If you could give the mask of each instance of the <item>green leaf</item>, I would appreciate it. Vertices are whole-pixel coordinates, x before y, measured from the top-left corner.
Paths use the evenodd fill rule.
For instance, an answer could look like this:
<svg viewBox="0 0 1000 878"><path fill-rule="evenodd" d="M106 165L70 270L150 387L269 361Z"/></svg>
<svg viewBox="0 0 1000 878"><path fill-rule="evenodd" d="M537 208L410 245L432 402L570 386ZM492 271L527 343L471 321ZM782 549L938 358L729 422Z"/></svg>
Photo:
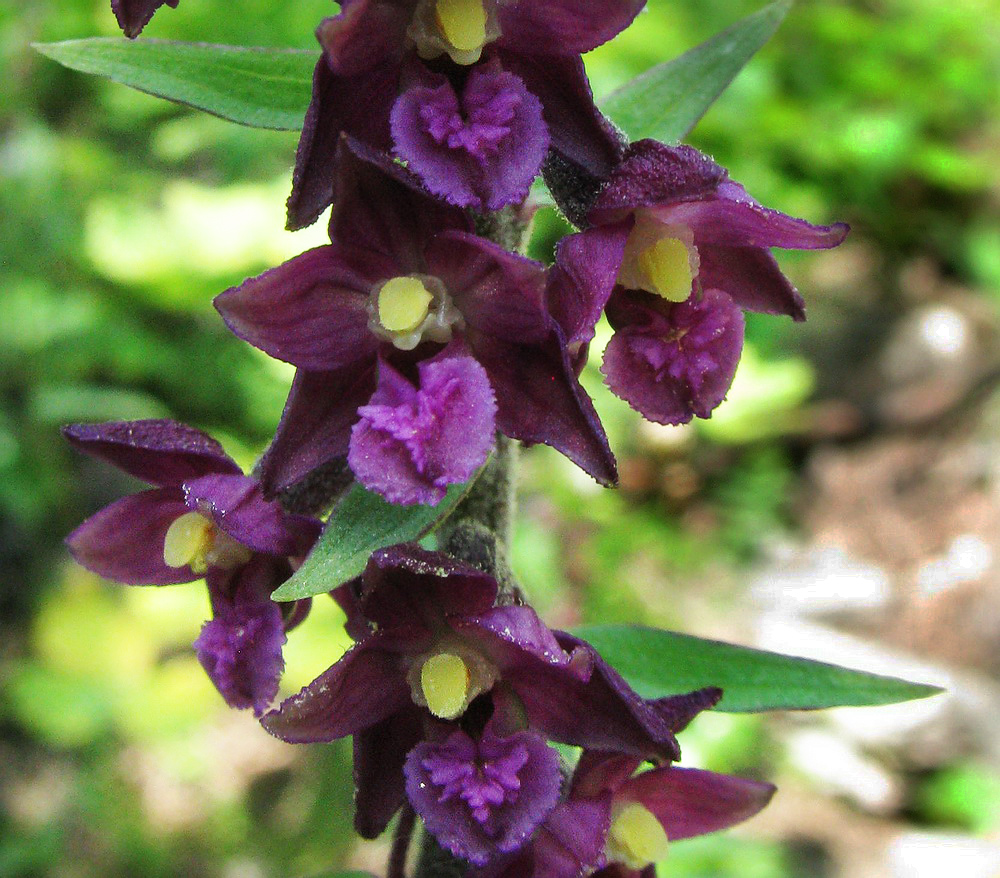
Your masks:
<svg viewBox="0 0 1000 878"><path fill-rule="evenodd" d="M36 50L67 67L86 73L101 75L144 92L196 108L244 125L271 129L296 130L300 128L310 99L312 74L317 58L316 51L288 49L239 47L147 39L89 38L53 43L33 44Z"/></svg>
<svg viewBox="0 0 1000 878"><path fill-rule="evenodd" d="M643 698L653 698L682 693L708 686L718 686L725 691L717 709L728 712L751 712L785 709L816 709L840 706L867 706L893 703L927 697L943 691L938 687L849 669L819 662L646 627L617 625L592 625L575 629L574 634L588 640Z"/></svg>
<svg viewBox="0 0 1000 878"><path fill-rule="evenodd" d="M299 569L271 595L275 601L289 601L325 593L363 572L371 554L378 549L398 543L418 540L435 528L463 497L475 481L475 477L467 483L451 486L443 500L435 506L420 505L402 506L389 503L378 495L355 484L331 515L316 545Z"/></svg>
<svg viewBox="0 0 1000 878"><path fill-rule="evenodd" d="M603 111L621 127L631 140L651 138L670 143L678 141L687 134L750 59L772 36L791 7L791 0L778 0L726 29L707 41L677 58L651 68L610 94L600 103Z"/></svg>

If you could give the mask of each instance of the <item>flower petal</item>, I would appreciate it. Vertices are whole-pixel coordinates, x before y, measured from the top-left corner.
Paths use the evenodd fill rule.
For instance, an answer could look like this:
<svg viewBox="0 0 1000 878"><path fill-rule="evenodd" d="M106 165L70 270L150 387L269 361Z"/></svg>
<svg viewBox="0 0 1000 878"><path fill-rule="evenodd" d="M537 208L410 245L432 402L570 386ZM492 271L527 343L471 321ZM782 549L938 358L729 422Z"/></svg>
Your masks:
<svg viewBox="0 0 1000 878"><path fill-rule="evenodd" d="M566 236L557 244L555 264L550 271L546 298L551 312L562 329L571 347L589 342L594 337L594 329L614 288L630 227L628 222L594 227L580 233Z"/></svg>
<svg viewBox="0 0 1000 878"><path fill-rule="evenodd" d="M553 329L543 344L523 345L509 343L478 333L470 333L468 340L475 356L486 369L497 398L497 427L505 435L525 442L547 444L561 452L602 484L610 485L617 481L616 465L604 432L592 403L576 377L565 346L557 330Z"/></svg>
<svg viewBox="0 0 1000 878"><path fill-rule="evenodd" d="M296 230L312 224L333 200L337 153L341 132L349 132L382 149L390 149L389 112L396 94L400 71L399 63L389 63L355 75L337 75L331 67L328 54L321 54L314 71L311 101L305 117L297 149L291 192L287 204L287 229Z"/></svg>
<svg viewBox="0 0 1000 878"><path fill-rule="evenodd" d="M844 222L826 226L819 226L765 207L750 199L738 184L726 183L719 193L737 190L742 193L742 199L727 197L698 201L689 201L650 207L650 213L662 221L687 226L693 233L696 245L711 244L732 247L776 247L794 249L829 249L841 243L850 229Z"/></svg>
<svg viewBox="0 0 1000 878"><path fill-rule="evenodd" d="M664 304L658 297L639 291L627 291L613 297L607 313L617 331L606 348L601 369L611 390L650 420L663 424L685 424L695 416L707 418L723 400L732 382L742 351L744 323L742 312L728 296L716 290L709 289L680 303Z"/></svg>
<svg viewBox="0 0 1000 878"><path fill-rule="evenodd" d="M543 3L533 0L516 0L508 3L497 3L497 10L502 36L500 42L505 47L524 52L555 55L577 55L590 51L626 29L645 4L645 0L547 0Z"/></svg>
<svg viewBox="0 0 1000 878"><path fill-rule="evenodd" d="M462 731L456 731L442 743L421 742L409 753L405 766L407 796L429 831L442 846L457 856L478 865L484 865L497 855L520 849L556 805L562 781L558 753L534 732L520 731L508 737L497 736L489 723L478 742Z"/></svg>
<svg viewBox="0 0 1000 878"><path fill-rule="evenodd" d="M545 270L539 262L511 253L485 239L458 231L443 232L428 243L425 253L429 272L441 279L469 327L502 340L519 343L543 342L549 334L549 321L544 302Z"/></svg>
<svg viewBox="0 0 1000 878"><path fill-rule="evenodd" d="M339 661L296 694L262 717L261 724L272 734L290 743L330 742L373 726L381 722L411 702L411 694L396 655L383 650L377 634L353 647Z"/></svg>
<svg viewBox="0 0 1000 878"><path fill-rule="evenodd" d="M407 753L423 739L423 715L420 708L412 705L403 708L388 718L355 734L353 739L355 796L355 829L362 838L374 839L383 832L394 814L406 802L404 767Z"/></svg>
<svg viewBox="0 0 1000 878"><path fill-rule="evenodd" d="M805 306L802 297L781 271L774 257L765 248L749 247L738 247L704 244L698 247L700 259L699 279L704 287L724 291L741 308L759 313L788 315L797 321L805 320Z"/></svg>
<svg viewBox="0 0 1000 878"><path fill-rule="evenodd" d="M629 145L623 160L615 169L590 214L590 221L598 225L619 220L632 211L639 208L659 207L664 213L682 205L690 204L696 207L708 202L702 201L715 196L720 186L728 177L727 171L706 155L687 145L671 146L652 140L642 140Z"/></svg>
<svg viewBox="0 0 1000 878"><path fill-rule="evenodd" d="M383 632L395 632L409 628L417 637L429 633L441 617L453 614L473 614L485 612L492 606L497 594L496 580L476 568L443 554L428 551L415 544L402 544L377 550L371 557L362 579L362 590L359 605L361 612Z"/></svg>
<svg viewBox="0 0 1000 878"><path fill-rule="evenodd" d="M724 829L750 818L767 805L775 791L774 785L701 770L668 766L641 773L627 781L620 789L618 797L639 802L651 811L663 826L670 840L677 840Z"/></svg>
<svg viewBox="0 0 1000 878"><path fill-rule="evenodd" d="M390 117L395 150L421 178L429 190L450 203L479 210L498 210L506 205L523 201L546 155L549 139L539 100L526 89L522 80L493 61L473 68L459 98L446 78L437 76L431 84L414 86L397 98Z"/></svg>
<svg viewBox="0 0 1000 878"><path fill-rule="evenodd" d="M299 369L296 373L275 436L260 462L260 476L265 496L271 496L299 481L316 468L347 453L352 425L358 420L357 409L371 397L375 387L375 360L361 368L347 368L336 371L311 372Z"/></svg>
<svg viewBox="0 0 1000 878"><path fill-rule="evenodd" d="M392 275L402 275L427 272L424 260L424 251L429 241L440 232L448 230L472 231L471 221L464 211L431 196L421 185L418 177L387 155L356 139L343 137L338 152L339 171L336 180L336 195L330 221L330 239L354 250L379 254L394 269Z"/></svg>
<svg viewBox="0 0 1000 878"><path fill-rule="evenodd" d="M492 606L497 594L497 582L492 576L447 555L430 551L410 542L377 550L371 557L362 577L362 589L359 606L362 613L382 631L394 632L407 628L429 633L433 626L428 622L455 613L460 614L483 613Z"/></svg>
<svg viewBox="0 0 1000 878"><path fill-rule="evenodd" d="M185 483L185 499L189 509L209 515L220 528L240 543L258 552L279 556L301 556L306 554L319 534L320 522L303 517L286 515L279 503L265 500L258 479L241 475L211 475Z"/></svg>
<svg viewBox="0 0 1000 878"><path fill-rule="evenodd" d="M194 645L200 662L227 703L237 709L252 708L259 717L277 694L280 676L284 666L282 648L286 639L280 606L269 598L270 593L292 573L287 563L265 556L256 556L248 564L234 572L212 569L206 577L213 605L213 619L205 624Z"/></svg>
<svg viewBox="0 0 1000 878"><path fill-rule="evenodd" d="M367 302L371 290L377 282L393 275L395 267L373 254L363 254L328 245L310 250L217 296L215 306L231 330L239 337L272 356L311 371L332 370L354 365L374 356L378 341L368 328Z"/></svg>
<svg viewBox="0 0 1000 878"><path fill-rule="evenodd" d="M572 166L572 175L577 178L590 177L591 190L585 207L576 212L581 216L569 215L573 223L585 216L597 191L620 161L625 148L622 136L596 107L582 60L577 54L560 57L542 52L535 54L506 47L496 52L505 69L517 75L525 84L529 92L538 98L543 108L543 117L549 132L551 149ZM534 2L535 7L546 5Z"/></svg>
<svg viewBox="0 0 1000 878"><path fill-rule="evenodd" d="M424 503L434 505L443 499L448 485L466 481L485 461L494 444L496 403L485 369L470 356L452 356L447 349L440 357L418 363L419 387L415 387L384 361L380 362L378 386L369 403L358 410L361 417L353 429L347 461L360 482L395 504Z"/></svg>
<svg viewBox="0 0 1000 878"><path fill-rule="evenodd" d="M125 497L109 505L85 521L65 539L72 557L84 567L106 578L128 584L162 585L192 581L201 578L187 566L178 568L166 565L163 555L164 538L167 530L174 521L188 511L181 488L160 488Z"/></svg>
<svg viewBox="0 0 1000 878"><path fill-rule="evenodd" d="M225 452L220 444L204 432L172 420L157 419L93 424L73 424L62 428L63 435L78 450L108 462L129 474L158 487L179 486L186 480L213 473L241 473L240 468Z"/></svg>

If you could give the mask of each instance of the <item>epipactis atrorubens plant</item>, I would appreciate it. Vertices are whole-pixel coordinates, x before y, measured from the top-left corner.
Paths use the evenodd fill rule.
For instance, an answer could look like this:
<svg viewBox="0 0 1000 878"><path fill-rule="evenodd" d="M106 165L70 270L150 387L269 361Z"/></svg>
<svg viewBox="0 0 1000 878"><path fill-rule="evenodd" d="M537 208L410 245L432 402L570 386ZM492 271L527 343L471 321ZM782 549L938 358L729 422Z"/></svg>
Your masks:
<svg viewBox="0 0 1000 878"><path fill-rule="evenodd" d="M194 645L199 659L228 705L252 709L268 732L290 743L327 742L353 735L356 831L370 839L400 816L388 877L403 878L416 815L427 832L416 875L462 874L476 878L652 878L671 841L722 829L755 815L775 792L770 784L680 766L676 733L724 695L711 679L693 692L667 686L663 697L643 698L587 641L544 625L513 580L505 560L514 442L547 444L608 487L616 482L615 460L597 414L578 378L602 314L614 330L600 366L610 390L651 421L673 425L711 416L730 388L742 352L745 310L804 320L804 301L778 268L770 248L829 249L844 240L846 225L817 226L761 206L712 159L690 147L627 137L596 107L580 56L629 27L645 0L342 0L339 13L319 23L320 50L296 159L286 222L292 230L310 224L330 205L329 241L218 295L214 305L235 335L297 369L274 439L250 475L245 475L215 440L199 430L168 420L69 426L64 433L73 445L154 486L97 512L67 539L75 560L104 577L132 585L205 581L213 613ZM309 566L311 550L337 555L345 484L351 481L416 540L433 522L441 551L368 539L370 550L345 581L311 580L296 600L277 602ZM284 640L323 592L340 603L354 645L315 681L276 706ZM541 174L557 206L578 229L559 242L552 266L522 254L534 207L528 191ZM113 0L112 8L126 36L136 37L165 0ZM444 510L409 529L400 507ZM444 500L466 482L459 505Z"/></svg>

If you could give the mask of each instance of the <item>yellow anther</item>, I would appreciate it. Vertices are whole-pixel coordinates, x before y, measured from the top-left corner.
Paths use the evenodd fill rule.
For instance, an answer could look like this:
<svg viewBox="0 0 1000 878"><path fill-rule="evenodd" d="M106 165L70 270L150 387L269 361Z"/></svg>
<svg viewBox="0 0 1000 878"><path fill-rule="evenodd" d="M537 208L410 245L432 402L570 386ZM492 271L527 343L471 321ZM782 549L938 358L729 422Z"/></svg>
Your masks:
<svg viewBox="0 0 1000 878"><path fill-rule="evenodd" d="M632 869L642 869L664 858L668 851L668 837L662 826L653 813L638 802L630 802L615 813L609 833L607 844L607 856L610 861L622 863Z"/></svg>
<svg viewBox="0 0 1000 878"><path fill-rule="evenodd" d="M390 279L379 289L377 301L378 319L383 328L391 332L407 333L416 330L427 317L433 297L421 280L413 277L402 276Z"/></svg>
<svg viewBox="0 0 1000 878"><path fill-rule="evenodd" d="M487 40L487 15L482 0L436 0L435 9L437 23L443 36L454 48L464 52L475 52L483 47Z"/></svg>
<svg viewBox="0 0 1000 878"><path fill-rule="evenodd" d="M421 689L429 710L436 716L443 719L453 719L460 715L465 709L469 692L470 674L469 669L461 657L450 653L439 653L428 658L421 667L420 676Z"/></svg>
<svg viewBox="0 0 1000 878"><path fill-rule="evenodd" d="M690 295L695 271L692 267L691 252L689 247L678 238L663 237L643 249L638 255L638 268L648 281L647 291L653 292L672 302L685 301Z"/></svg>
<svg viewBox="0 0 1000 878"><path fill-rule="evenodd" d="M207 569L207 555L213 549L215 527L209 519L197 512L188 512L175 519L166 531L163 550L164 561L168 566L179 568L188 565L196 574L204 573Z"/></svg>

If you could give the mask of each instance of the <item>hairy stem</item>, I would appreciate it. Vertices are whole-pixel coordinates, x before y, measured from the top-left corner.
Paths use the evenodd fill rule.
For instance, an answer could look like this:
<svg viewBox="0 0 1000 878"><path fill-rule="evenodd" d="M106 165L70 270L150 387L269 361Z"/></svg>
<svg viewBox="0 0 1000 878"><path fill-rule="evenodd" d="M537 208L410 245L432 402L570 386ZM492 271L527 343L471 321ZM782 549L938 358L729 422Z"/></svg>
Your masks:
<svg viewBox="0 0 1000 878"><path fill-rule="evenodd" d="M501 593L497 603L510 603L518 593L508 563L508 553L512 534L516 497L516 468L519 449L517 442L503 436L498 436L496 450L471 490L438 529L438 541L441 550L494 576L501 585Z"/></svg>

